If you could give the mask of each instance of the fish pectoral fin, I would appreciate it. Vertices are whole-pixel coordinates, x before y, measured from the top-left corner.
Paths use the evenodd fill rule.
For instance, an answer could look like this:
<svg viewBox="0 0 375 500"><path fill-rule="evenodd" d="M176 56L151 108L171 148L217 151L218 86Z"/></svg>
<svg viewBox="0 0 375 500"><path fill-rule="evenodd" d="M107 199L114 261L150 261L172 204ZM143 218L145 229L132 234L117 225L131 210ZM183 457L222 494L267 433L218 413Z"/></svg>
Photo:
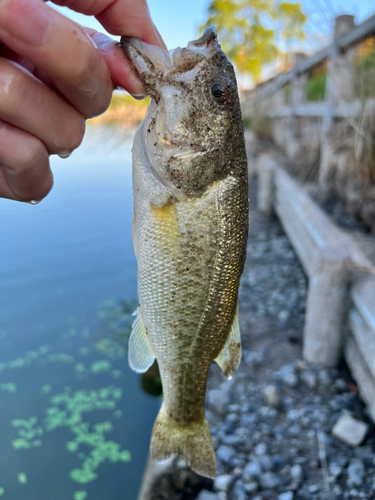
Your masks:
<svg viewBox="0 0 375 500"><path fill-rule="evenodd" d="M240 363L242 351L241 346L241 341L239 324L238 309L238 304L236 310L229 336L224 346L219 355L215 360L218 364L222 370L224 374L228 379L232 378L238 367Z"/></svg>
<svg viewBox="0 0 375 500"><path fill-rule="evenodd" d="M140 308L138 308L134 314L136 318L133 323L131 335L129 340L128 353L129 364L132 370L138 373L145 373L155 360L155 356L149 343Z"/></svg>

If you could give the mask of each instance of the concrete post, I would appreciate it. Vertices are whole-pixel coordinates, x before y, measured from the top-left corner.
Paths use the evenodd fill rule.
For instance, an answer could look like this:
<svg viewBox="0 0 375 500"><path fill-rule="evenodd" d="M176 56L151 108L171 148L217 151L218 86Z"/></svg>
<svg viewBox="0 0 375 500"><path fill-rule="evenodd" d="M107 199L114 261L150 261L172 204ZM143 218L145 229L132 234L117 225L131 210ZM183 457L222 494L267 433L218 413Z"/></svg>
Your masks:
<svg viewBox="0 0 375 500"><path fill-rule="evenodd" d="M298 154L300 150L300 141L298 137L299 131L298 122L298 118L296 115L296 108L304 103L304 88L307 76L307 73L297 74L296 69L301 62L307 57L304 53L298 52L294 54L294 74L291 83L291 97L290 104L291 112L287 120L287 139L285 144L287 156L293 160Z"/></svg>
<svg viewBox="0 0 375 500"><path fill-rule="evenodd" d="M353 77L354 73L354 49L350 49L344 52L340 52L337 42L344 35L354 28L354 16L348 15L340 15L335 18L334 37L330 55L328 60L325 98L326 102L325 111L322 122L321 135L321 159L319 173L319 183L323 186L330 182L333 172L334 166L333 151L333 108L337 107L341 104L352 100L354 91Z"/></svg>
<svg viewBox="0 0 375 500"><path fill-rule="evenodd" d="M329 247L321 251L314 270L309 278L309 287L306 306L306 312L304 330L303 357L309 362L329 367L335 367L340 359L342 340L342 322L345 309L346 291L350 266L350 256L345 249Z"/></svg>
<svg viewBox="0 0 375 500"><path fill-rule="evenodd" d="M258 211L268 215L272 212L273 195L273 182L276 165L273 159L267 156L261 156L257 163L258 180L257 197L257 207Z"/></svg>

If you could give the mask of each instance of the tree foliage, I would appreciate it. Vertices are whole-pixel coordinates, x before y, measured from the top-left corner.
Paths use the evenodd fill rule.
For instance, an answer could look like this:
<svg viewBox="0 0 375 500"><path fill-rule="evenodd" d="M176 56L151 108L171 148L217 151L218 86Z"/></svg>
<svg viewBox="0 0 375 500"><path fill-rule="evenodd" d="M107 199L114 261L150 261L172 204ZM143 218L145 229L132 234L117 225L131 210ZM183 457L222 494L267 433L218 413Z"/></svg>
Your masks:
<svg viewBox="0 0 375 500"><path fill-rule="evenodd" d="M201 28L205 28L212 25L216 26L223 49L236 66L238 71L244 73L249 73L255 80L259 80L262 68L265 64L273 62L278 54L278 47L281 39L288 49L292 41L304 39L303 27L307 19L302 10L301 4L277 0L211 0L207 13L207 20Z"/></svg>

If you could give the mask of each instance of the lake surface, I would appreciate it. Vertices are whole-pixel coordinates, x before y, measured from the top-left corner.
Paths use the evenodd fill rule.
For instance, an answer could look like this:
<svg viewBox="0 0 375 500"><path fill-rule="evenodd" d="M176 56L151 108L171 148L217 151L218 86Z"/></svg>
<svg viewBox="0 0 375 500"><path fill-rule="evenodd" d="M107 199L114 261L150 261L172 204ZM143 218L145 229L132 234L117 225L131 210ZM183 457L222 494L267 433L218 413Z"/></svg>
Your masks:
<svg viewBox="0 0 375 500"><path fill-rule="evenodd" d="M49 196L37 206L0 199L0 498L15 500L136 500L147 456L152 425L159 407L159 400L142 391L139 376L129 370L124 346L131 322L130 312L137 300L136 263L132 243L131 136L116 129L101 130L91 127L82 146L67 160L52 158L55 185Z"/></svg>

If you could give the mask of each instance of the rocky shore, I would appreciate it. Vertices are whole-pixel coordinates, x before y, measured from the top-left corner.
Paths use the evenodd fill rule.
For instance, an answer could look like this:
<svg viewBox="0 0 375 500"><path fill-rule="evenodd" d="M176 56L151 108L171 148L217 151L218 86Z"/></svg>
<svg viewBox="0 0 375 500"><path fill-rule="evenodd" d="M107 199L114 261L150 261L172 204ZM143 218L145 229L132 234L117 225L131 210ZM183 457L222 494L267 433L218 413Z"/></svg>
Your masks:
<svg viewBox="0 0 375 500"><path fill-rule="evenodd" d="M344 364L337 369L324 369L306 364L302 359L302 332L307 286L307 282L299 263L277 219L263 216L256 212L256 181L252 181L250 188L250 230L247 261L240 289L240 320L243 344L243 358L239 369L233 379L226 380L217 365L213 365L209 379L207 395L207 415L210 423L218 465L218 476L214 482L192 473L178 457L155 482L150 497L155 500L303 500L375 499L375 476L374 429L358 394L358 390Z"/></svg>

